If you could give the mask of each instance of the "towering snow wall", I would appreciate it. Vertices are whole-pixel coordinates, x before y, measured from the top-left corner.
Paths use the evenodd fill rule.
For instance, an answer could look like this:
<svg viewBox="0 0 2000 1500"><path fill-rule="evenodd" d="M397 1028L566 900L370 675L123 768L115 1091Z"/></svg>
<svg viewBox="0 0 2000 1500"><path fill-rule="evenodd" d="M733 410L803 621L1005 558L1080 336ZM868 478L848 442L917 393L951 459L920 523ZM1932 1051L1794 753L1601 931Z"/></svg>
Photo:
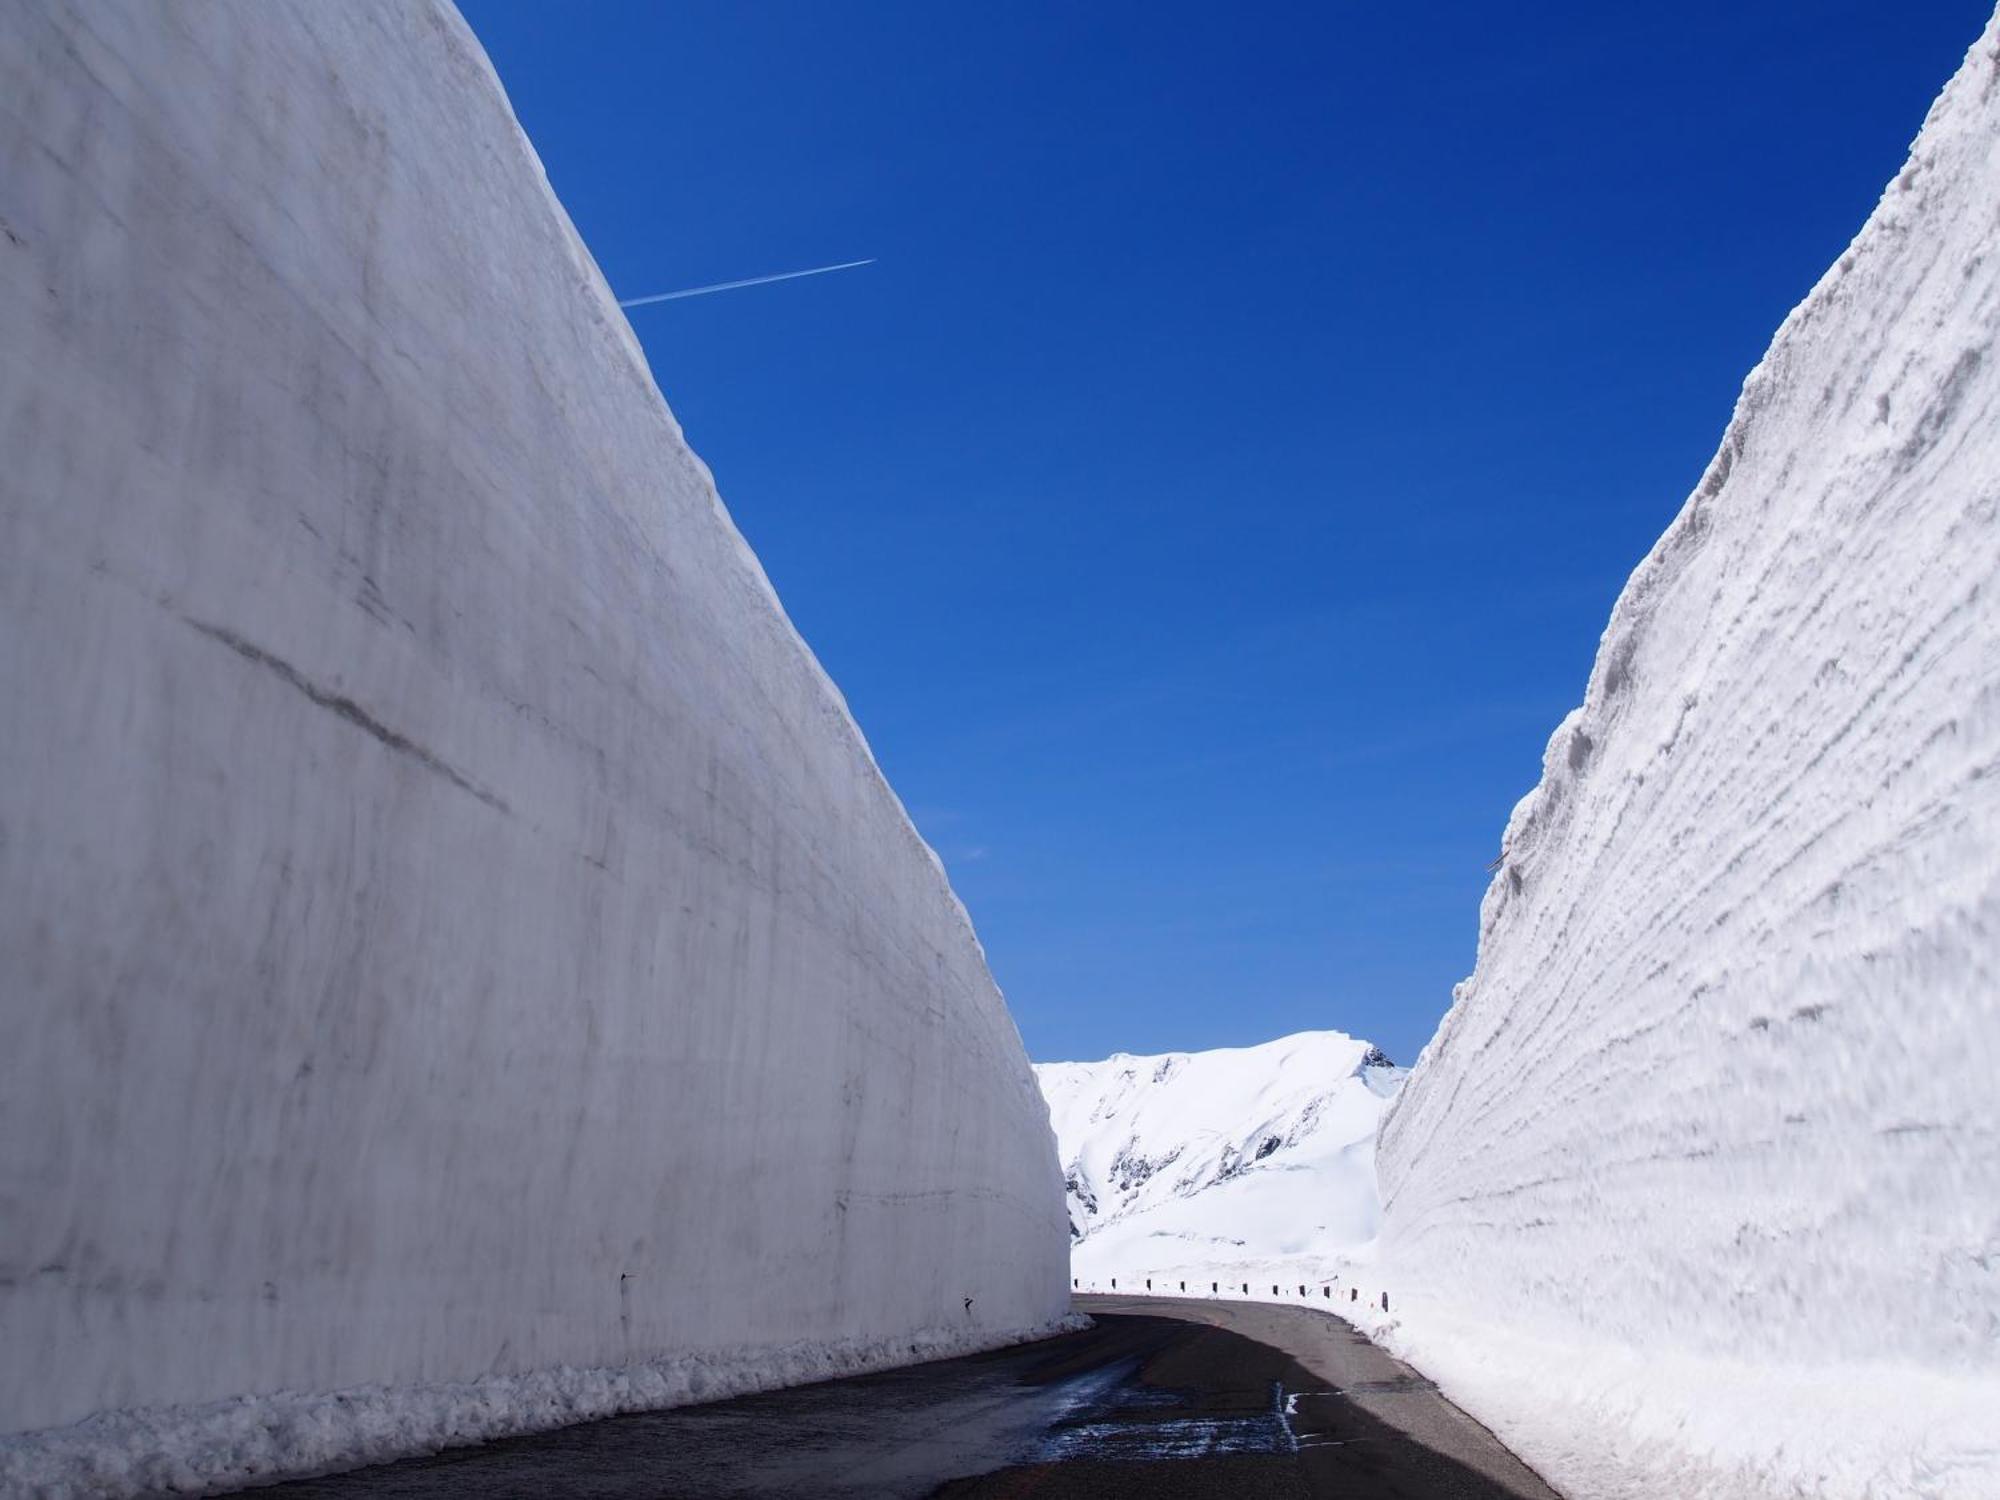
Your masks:
<svg viewBox="0 0 2000 1500"><path fill-rule="evenodd" d="M1007 1339L1061 1316L1067 1287L1064 1197L1044 1105L967 918L682 439L624 319L556 201L474 37L446 3L125 5L32 0L0 8L0 1201L0 1488L72 1481L92 1492L233 1477ZM170 1405L178 1411L54 1431L91 1415ZM201 1404L287 1391L284 1407Z"/></svg>
<svg viewBox="0 0 2000 1500"><path fill-rule="evenodd" d="M1968 54L1863 232L1786 323L1748 381L1713 466L1617 602L1581 707L1553 735L1540 784L1515 810L1483 912L1478 964L1382 1128L1383 1272L1397 1299L1389 1336L1575 1495L2000 1495L2000 619L2000 20Z"/></svg>

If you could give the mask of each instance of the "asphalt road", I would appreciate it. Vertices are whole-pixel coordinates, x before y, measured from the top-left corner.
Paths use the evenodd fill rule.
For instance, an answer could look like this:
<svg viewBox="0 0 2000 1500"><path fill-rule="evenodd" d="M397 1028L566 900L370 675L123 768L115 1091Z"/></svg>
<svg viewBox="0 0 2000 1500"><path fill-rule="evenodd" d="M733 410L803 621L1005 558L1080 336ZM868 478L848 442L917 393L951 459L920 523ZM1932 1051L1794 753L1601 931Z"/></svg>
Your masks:
<svg viewBox="0 0 2000 1500"><path fill-rule="evenodd" d="M1424 1380L1331 1317L1304 1308L1193 1300L1080 1297L1076 1305L1099 1320L1096 1329L1009 1350L725 1402L626 1416L266 1490L284 1500L483 1500L493 1497L576 1497L580 1500L760 1500L948 1497L959 1500L1161 1497L1309 1500L1558 1500L1552 1491Z"/></svg>

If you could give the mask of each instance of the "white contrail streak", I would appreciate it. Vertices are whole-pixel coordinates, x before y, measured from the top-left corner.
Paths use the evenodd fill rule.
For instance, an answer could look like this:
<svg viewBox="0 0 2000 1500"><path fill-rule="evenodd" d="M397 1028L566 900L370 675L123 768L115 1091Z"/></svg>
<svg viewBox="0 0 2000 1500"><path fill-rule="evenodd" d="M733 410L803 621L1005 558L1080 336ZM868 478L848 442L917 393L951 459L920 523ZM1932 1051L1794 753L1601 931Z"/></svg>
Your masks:
<svg viewBox="0 0 2000 1500"><path fill-rule="evenodd" d="M828 273L875 263L875 257L813 268L743 279L621 300L617 304L622 308L628 308Z"/></svg>

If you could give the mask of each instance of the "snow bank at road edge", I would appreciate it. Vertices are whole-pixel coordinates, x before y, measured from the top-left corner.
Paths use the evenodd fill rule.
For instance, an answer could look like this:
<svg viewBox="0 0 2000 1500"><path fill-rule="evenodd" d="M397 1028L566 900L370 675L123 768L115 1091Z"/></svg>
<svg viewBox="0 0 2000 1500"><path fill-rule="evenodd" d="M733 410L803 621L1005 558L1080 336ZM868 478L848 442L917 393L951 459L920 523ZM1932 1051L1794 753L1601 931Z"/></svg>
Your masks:
<svg viewBox="0 0 2000 1500"><path fill-rule="evenodd" d="M369 1386L321 1394L278 1393L191 1406L110 1412L67 1427L0 1437L0 1493L37 1495L60 1500L166 1493L199 1494L343 1470L620 1415L708 1402L1009 1347L1088 1328L1089 1317L1071 1314L1043 1325L997 1336L989 1330L930 1329L908 1336L677 1356L620 1368L562 1368L405 1388Z"/></svg>
<svg viewBox="0 0 2000 1500"><path fill-rule="evenodd" d="M1594 1341L1565 1339L1516 1323L1474 1321L1399 1293L1386 1313L1377 1301L1347 1308L1338 1315L1429 1379L1560 1491L1579 1500L1658 1500L1664 1496L1728 1500L1770 1500L1771 1496L1887 1500L1937 1495L1988 1497L1991 1468L1977 1456L1992 1453L2000 1387L1888 1360L1818 1367L1622 1348Z"/></svg>

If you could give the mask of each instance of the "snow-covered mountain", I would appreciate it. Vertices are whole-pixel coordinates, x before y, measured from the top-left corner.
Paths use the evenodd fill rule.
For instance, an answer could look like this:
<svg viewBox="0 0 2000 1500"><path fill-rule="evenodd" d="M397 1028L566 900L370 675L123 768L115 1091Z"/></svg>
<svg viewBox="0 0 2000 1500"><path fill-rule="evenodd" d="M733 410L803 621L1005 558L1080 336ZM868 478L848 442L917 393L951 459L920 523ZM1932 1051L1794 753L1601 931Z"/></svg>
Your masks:
<svg viewBox="0 0 2000 1500"><path fill-rule="evenodd" d="M1712 466L1617 601L1580 706L1553 734L1540 783L1514 811L1483 911L1477 966L1383 1124L1380 1274L1398 1312L1386 1336L1568 1492L1583 1496L2000 1496L2000 545L2000 17L1944 91L1868 223L1784 325L1748 381Z"/></svg>
<svg viewBox="0 0 2000 1500"><path fill-rule="evenodd" d="M188 6L24 0L0 6L0 1163L0 1493L119 1494L222 1484L1009 1341L1067 1316L1067 1233L1047 1114L966 914L680 433L628 324L548 183L479 44L449 3L220 0Z"/></svg>
<svg viewBox="0 0 2000 1500"><path fill-rule="evenodd" d="M1337 1031L1305 1032L1253 1047L1036 1065L1035 1071L1049 1106L1067 1184L1074 1275L1087 1285L1125 1277L1222 1274L1242 1267L1316 1277L1340 1256L1374 1237L1377 1218L1374 1148L1377 1121L1404 1076L1377 1048Z"/></svg>

